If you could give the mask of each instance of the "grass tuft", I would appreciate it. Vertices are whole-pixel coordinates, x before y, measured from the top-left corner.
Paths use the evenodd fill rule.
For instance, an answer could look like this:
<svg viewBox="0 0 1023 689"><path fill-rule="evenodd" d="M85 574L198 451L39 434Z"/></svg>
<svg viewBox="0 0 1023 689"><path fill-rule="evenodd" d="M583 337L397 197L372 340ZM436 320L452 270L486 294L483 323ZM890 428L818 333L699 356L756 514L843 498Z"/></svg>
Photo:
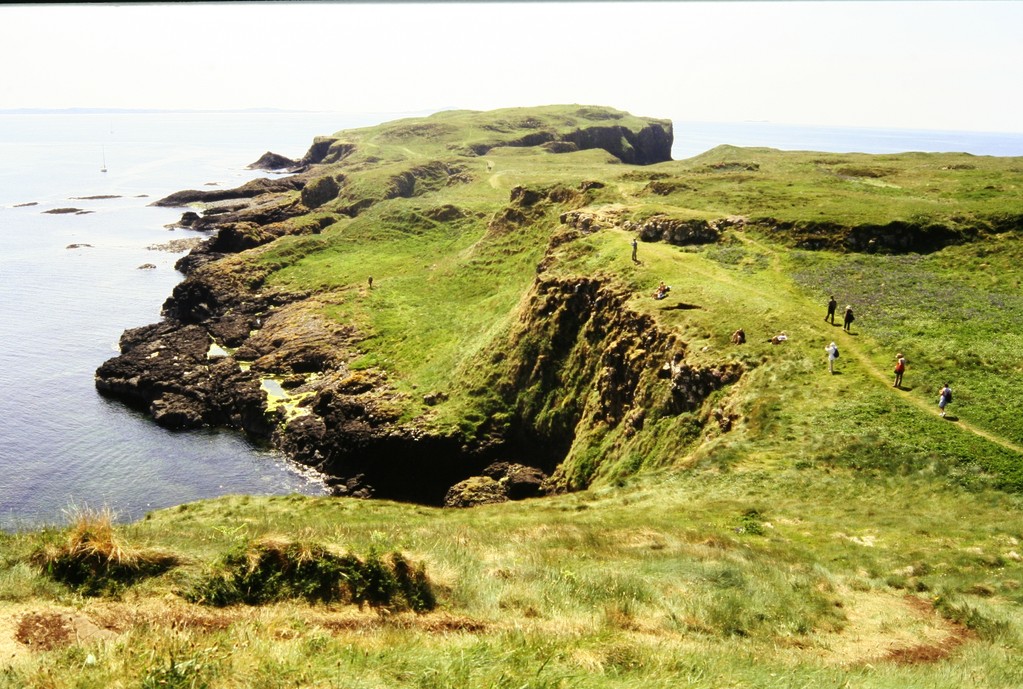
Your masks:
<svg viewBox="0 0 1023 689"><path fill-rule="evenodd" d="M65 584L86 596L115 594L139 580L161 574L178 564L180 558L167 552L137 548L124 543L117 534L114 526L115 516L109 508L94 510L87 508L74 508L69 517L71 523L63 543L47 543L35 551L29 559L49 577Z"/></svg>
<svg viewBox="0 0 1023 689"><path fill-rule="evenodd" d="M236 604L258 605L300 598L311 603L350 603L380 609L427 611L436 607L436 599L422 565L415 566L398 552L383 559L374 553L363 559L351 554L336 554L319 544L288 541L274 537L260 539L235 550L224 556L214 571L183 595L192 602L220 607Z"/></svg>

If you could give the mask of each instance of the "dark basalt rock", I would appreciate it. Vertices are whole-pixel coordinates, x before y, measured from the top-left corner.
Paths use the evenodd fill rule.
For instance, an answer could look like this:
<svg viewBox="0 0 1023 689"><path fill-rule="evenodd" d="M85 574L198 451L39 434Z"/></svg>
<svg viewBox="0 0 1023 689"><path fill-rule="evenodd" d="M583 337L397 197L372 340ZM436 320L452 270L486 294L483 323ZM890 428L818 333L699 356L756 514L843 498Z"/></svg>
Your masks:
<svg viewBox="0 0 1023 689"><path fill-rule="evenodd" d="M564 140L574 143L582 150L597 148L605 150L628 164L647 165L671 160L671 149L673 141L673 133L672 124L667 120L648 125L638 133L622 126L592 127L578 130L565 136Z"/></svg>
<svg viewBox="0 0 1023 689"><path fill-rule="evenodd" d="M179 207L194 203L211 203L231 199L252 198L265 194L270 194L301 190L305 183L302 179L295 177L286 177L272 180L262 178L253 180L235 188L224 190L186 190L175 193L154 202L150 205L162 207Z"/></svg>
<svg viewBox="0 0 1023 689"><path fill-rule="evenodd" d="M520 464L505 462L495 462L484 469L482 475L472 476L453 485L445 494L444 507L468 507L484 504L490 504L541 496L547 475L539 469Z"/></svg>
<svg viewBox="0 0 1023 689"><path fill-rule="evenodd" d="M508 501L508 497L505 489L499 481L487 476L473 476L456 484L449 489L445 496L444 507L470 507L478 505L499 503Z"/></svg>
<svg viewBox="0 0 1023 689"><path fill-rule="evenodd" d="M247 166L248 169L257 169L270 171L281 170L291 168L298 166L298 162L284 156L269 151L265 153L256 161Z"/></svg>
<svg viewBox="0 0 1023 689"><path fill-rule="evenodd" d="M372 491L378 497L441 506L450 487L467 476L477 475L488 462L489 448L483 445L467 446L464 439L455 436L433 435L413 426L400 425L377 405L381 390L375 390L359 398L333 395L327 406L314 401L313 413L295 419L274 435L274 444L296 461L343 481L359 476L359 485Z"/></svg>
<svg viewBox="0 0 1023 689"><path fill-rule="evenodd" d="M198 247L197 247L175 262L175 269L184 274L189 275L205 265L214 262L220 258L225 254L210 251L209 248L212 240L208 240Z"/></svg>
<svg viewBox="0 0 1023 689"><path fill-rule="evenodd" d="M345 177L326 175L315 179L306 184L301 193L302 202L310 209L316 208L336 198L341 190L341 183Z"/></svg>
<svg viewBox="0 0 1023 689"><path fill-rule="evenodd" d="M952 245L963 244L977 239L987 228L976 226L959 227L932 223L921 224L896 220L883 225L868 224L849 227L830 222L800 221L780 221L770 218L759 218L754 224L763 231L773 234L781 241L801 249L897 254L908 253L930 253Z"/></svg>
<svg viewBox="0 0 1023 689"><path fill-rule="evenodd" d="M193 227L196 223L200 221L200 215L193 211L185 211L176 225L187 228Z"/></svg>
<svg viewBox="0 0 1023 689"><path fill-rule="evenodd" d="M315 137L313 143L299 162L299 165L306 166L322 163L326 157L331 147L337 140L335 137Z"/></svg>
<svg viewBox="0 0 1023 689"><path fill-rule="evenodd" d="M643 241L662 241L677 245L687 245L713 243L719 240L721 234L717 222L698 219L683 220L664 216L654 216L637 225L633 224L628 225L625 229L635 229Z"/></svg>
<svg viewBox="0 0 1023 689"><path fill-rule="evenodd" d="M205 371L206 356L210 343L209 335L199 326L183 326L173 323L163 323L126 331L121 339L121 355L107 361L96 370L96 389L102 394L118 398L135 407L148 410L159 425L174 429L197 428L210 420L203 400L212 391L212 383Z"/></svg>
<svg viewBox="0 0 1023 689"><path fill-rule="evenodd" d="M353 477L344 478L332 477L327 479L326 483L330 487L332 495L338 497L351 497L364 499L368 499L374 497L374 492L372 486L367 485L365 481L366 477L361 474Z"/></svg>
<svg viewBox="0 0 1023 689"><path fill-rule="evenodd" d="M511 500L519 500L543 495L543 486L548 477L546 473L538 468L516 463L503 461L493 463L484 469L483 475L495 479L504 486L507 497Z"/></svg>

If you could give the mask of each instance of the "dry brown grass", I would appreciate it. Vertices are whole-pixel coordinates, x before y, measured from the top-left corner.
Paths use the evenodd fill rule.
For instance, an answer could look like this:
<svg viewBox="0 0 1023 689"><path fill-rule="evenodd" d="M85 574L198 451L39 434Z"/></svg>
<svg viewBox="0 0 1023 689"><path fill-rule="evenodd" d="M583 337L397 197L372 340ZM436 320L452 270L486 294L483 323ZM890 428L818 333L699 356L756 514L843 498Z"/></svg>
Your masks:
<svg viewBox="0 0 1023 689"><path fill-rule="evenodd" d="M115 514L108 508L94 511L84 507L73 512L65 551L69 556L86 559L95 559L127 566L134 566L139 560L139 551L124 544L117 535L114 528Z"/></svg>
<svg viewBox="0 0 1023 689"><path fill-rule="evenodd" d="M118 535L115 526L115 515L110 509L92 510L88 508L77 508L69 516L70 525L63 544L49 543L40 548L31 558L32 563L40 567L46 574L87 594L94 594L108 591L163 572L180 563L178 555L156 550L136 548L125 543Z"/></svg>

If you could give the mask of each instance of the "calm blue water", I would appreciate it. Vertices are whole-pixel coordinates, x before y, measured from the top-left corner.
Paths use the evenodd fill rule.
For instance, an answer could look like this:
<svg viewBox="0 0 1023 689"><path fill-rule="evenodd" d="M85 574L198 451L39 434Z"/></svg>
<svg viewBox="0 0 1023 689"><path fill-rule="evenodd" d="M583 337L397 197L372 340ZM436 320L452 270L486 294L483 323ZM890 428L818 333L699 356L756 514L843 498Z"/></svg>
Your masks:
<svg viewBox="0 0 1023 689"><path fill-rule="evenodd" d="M73 506L110 507L123 519L135 518L152 509L228 493L274 494L295 492L320 493L324 487L272 453L254 448L237 434L225 432L172 433L96 393L93 380L94 369L117 352L117 341L125 329L159 321L159 308L181 276L172 265L182 255L152 250L148 246L197 235L165 229L182 211L149 207L150 202L183 188L233 187L261 174L243 169L267 150L300 158L316 136L375 121L326 115L204 114L0 115L0 433L0 529L8 530L64 521L63 512ZM47 215L44 210L71 206L92 212L81 215ZM119 196L103 200L75 199L98 195ZM138 270L145 262L157 265L156 270ZM68 250L71 243L91 246ZM108 173L99 172L105 158Z"/></svg>
<svg viewBox="0 0 1023 689"><path fill-rule="evenodd" d="M229 493L270 494L323 492L322 484L274 454L251 446L237 434L222 432L172 433L96 393L92 374L103 361L117 353L117 342L123 330L159 321L159 308L181 277L172 266L181 255L146 248L195 234L165 229L182 211L149 207L152 201L184 188L233 187L261 174L243 169L268 149L294 158L303 155L315 136L399 117L319 114L116 114L0 115L0 441L0 529L10 530L64 522L63 512L75 506L110 507L123 519L134 519L152 509ZM981 155L1023 155L1023 136L890 130L804 128L758 123L728 124L676 122L674 158L687 158L720 144L841 152L965 151ZM91 212L83 215L47 215L44 210L71 206ZM118 198L95 200L75 198L109 194ZM156 270L138 270L145 262L157 265ZM91 246L69 250L71 243Z"/></svg>

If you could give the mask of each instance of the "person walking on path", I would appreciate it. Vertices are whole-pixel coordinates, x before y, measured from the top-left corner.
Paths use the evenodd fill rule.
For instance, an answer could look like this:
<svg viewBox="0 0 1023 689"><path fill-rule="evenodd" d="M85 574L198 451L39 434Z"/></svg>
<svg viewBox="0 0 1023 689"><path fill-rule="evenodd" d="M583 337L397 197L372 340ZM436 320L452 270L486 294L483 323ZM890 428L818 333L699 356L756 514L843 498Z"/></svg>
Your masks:
<svg viewBox="0 0 1023 689"><path fill-rule="evenodd" d="M634 263L638 263L637 255L638 245L638 240L634 237L631 244L632 246L632 253L631 258Z"/></svg>
<svg viewBox="0 0 1023 689"><path fill-rule="evenodd" d="M900 388L902 383L903 374L906 367L906 361L902 353L898 353L896 356L896 361L894 370L895 380L893 387Z"/></svg>
<svg viewBox="0 0 1023 689"><path fill-rule="evenodd" d="M828 355L828 364L830 374L835 374L834 367L834 363L837 358L839 358L839 353L838 348L835 342L831 342L828 346L825 347L825 350Z"/></svg>
<svg viewBox="0 0 1023 689"><path fill-rule="evenodd" d="M833 326L835 314L837 307L837 302L834 296L832 295L827 305L827 314L824 320L826 321L830 321Z"/></svg>
<svg viewBox="0 0 1023 689"><path fill-rule="evenodd" d="M940 417L946 417L946 411L945 411L947 404L951 403L952 399L952 392L948 383L946 382L941 390L938 401L938 405L941 410Z"/></svg>
<svg viewBox="0 0 1023 689"><path fill-rule="evenodd" d="M854 316L852 306L848 305L845 311L844 318L843 329L849 333L851 324L854 320Z"/></svg>

